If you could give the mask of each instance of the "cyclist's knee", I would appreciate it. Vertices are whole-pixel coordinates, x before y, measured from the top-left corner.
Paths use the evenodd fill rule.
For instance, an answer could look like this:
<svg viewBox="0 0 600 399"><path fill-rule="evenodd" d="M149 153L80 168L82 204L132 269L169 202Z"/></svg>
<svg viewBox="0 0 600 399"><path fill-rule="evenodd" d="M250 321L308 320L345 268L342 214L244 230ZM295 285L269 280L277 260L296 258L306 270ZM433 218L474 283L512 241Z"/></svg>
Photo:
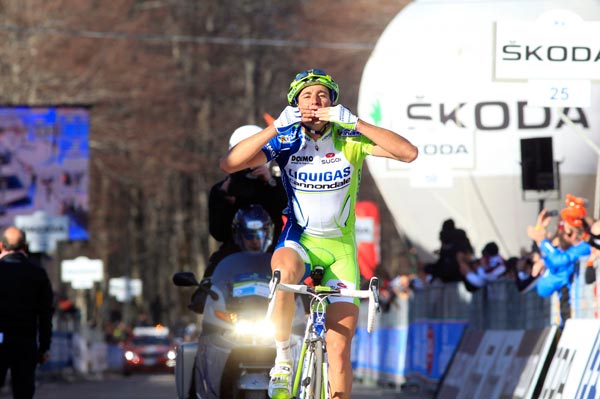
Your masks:
<svg viewBox="0 0 600 399"><path fill-rule="evenodd" d="M281 248L274 252L271 262L271 266L272 270L280 269L281 273L281 278L283 283L292 283L294 284L299 282L305 273L305 266L303 261L299 255L292 249L288 248Z"/></svg>

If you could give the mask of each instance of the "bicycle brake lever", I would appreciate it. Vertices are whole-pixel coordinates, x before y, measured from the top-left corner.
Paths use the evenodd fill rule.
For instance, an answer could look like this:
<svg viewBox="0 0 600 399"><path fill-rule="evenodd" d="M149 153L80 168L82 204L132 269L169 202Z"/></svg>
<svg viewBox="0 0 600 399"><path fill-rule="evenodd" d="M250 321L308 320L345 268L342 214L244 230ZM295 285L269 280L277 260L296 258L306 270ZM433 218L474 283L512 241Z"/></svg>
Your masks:
<svg viewBox="0 0 600 399"><path fill-rule="evenodd" d="M379 295L378 291L379 287L379 279L376 277L372 277L369 283L369 289L373 292L373 296L375 304L375 309L376 307L377 312L380 312Z"/></svg>
<svg viewBox="0 0 600 399"><path fill-rule="evenodd" d="M270 282L269 283L269 294L268 298L270 301L273 297L275 293L277 287L281 280L281 274L280 270L274 270L272 278Z"/></svg>

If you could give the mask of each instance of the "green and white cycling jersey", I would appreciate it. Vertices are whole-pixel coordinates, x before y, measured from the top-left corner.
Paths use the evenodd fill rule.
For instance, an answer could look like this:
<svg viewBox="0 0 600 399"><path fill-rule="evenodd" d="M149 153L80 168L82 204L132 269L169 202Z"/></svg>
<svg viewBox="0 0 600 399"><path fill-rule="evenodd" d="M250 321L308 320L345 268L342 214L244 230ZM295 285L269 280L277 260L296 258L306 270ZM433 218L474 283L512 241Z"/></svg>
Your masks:
<svg viewBox="0 0 600 399"><path fill-rule="evenodd" d="M320 139L314 140L304 133L300 124L293 125L270 140L262 149L268 160L276 160L282 171L282 179L288 198L288 223L293 222L306 234L317 237L339 237L354 232L355 208L363 163L366 156L370 154L375 144L357 131L344 129L330 122L329 127Z"/></svg>

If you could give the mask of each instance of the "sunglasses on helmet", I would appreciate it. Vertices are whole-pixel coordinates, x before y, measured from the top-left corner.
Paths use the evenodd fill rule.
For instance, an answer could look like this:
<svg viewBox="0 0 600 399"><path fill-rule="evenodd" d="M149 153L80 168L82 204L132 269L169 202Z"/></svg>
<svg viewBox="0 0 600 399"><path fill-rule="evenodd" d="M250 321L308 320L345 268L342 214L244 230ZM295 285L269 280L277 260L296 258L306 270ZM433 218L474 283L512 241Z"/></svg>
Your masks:
<svg viewBox="0 0 600 399"><path fill-rule="evenodd" d="M296 82L300 81L310 76L322 76L324 77L329 75L324 71L320 69L310 69L305 71L304 71L297 74L294 80Z"/></svg>

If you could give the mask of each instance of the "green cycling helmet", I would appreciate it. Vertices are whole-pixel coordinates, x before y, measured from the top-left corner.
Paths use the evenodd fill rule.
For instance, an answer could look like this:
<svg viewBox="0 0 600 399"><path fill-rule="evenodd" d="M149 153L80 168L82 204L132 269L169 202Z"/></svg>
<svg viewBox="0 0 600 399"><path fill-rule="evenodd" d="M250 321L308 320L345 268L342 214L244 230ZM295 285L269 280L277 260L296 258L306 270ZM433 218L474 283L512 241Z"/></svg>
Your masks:
<svg viewBox="0 0 600 399"><path fill-rule="evenodd" d="M292 106L297 106L297 97L301 90L312 85L322 85L326 87L330 90L332 104L336 103L339 97L339 87L332 77L322 70L320 69L311 69L298 73L290 85L287 96L288 103Z"/></svg>

